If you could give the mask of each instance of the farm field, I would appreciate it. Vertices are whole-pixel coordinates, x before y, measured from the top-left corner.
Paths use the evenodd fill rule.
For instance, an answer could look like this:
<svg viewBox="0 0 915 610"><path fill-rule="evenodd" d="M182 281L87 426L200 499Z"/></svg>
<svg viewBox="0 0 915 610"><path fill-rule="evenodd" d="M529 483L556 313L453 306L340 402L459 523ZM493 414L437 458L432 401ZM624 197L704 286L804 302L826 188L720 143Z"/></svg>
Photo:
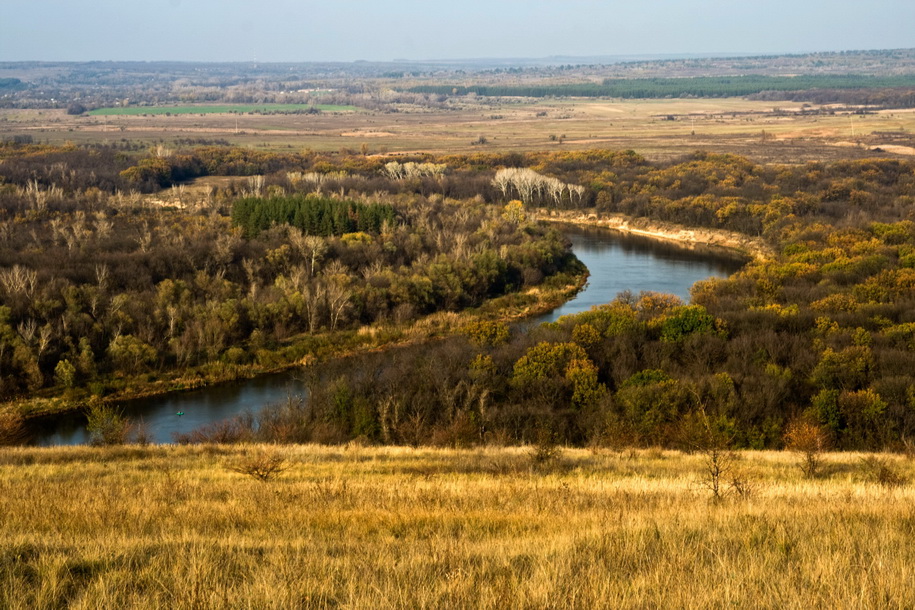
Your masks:
<svg viewBox="0 0 915 610"><path fill-rule="evenodd" d="M728 99L624 100L562 99L468 102L449 110L406 106L394 114L370 111L352 112L341 106L318 115L296 114L179 113L162 107L169 115L146 112L139 114L68 116L64 110L0 110L0 137L31 135L36 141L85 143L127 140L155 143L192 139L213 139L264 150L364 151L368 154L408 152L448 153L452 152L611 149L632 149L654 160L665 160L700 150L741 154L759 162L800 162L876 156L903 157L915 154L915 111L889 110L856 115L824 106Z"/></svg>
<svg viewBox="0 0 915 610"><path fill-rule="evenodd" d="M530 447L467 450L296 446L128 447L112 448L2 449L0 456L0 604L6 608L61 607L334 607L363 608L472 607L476 608L813 607L910 607L914 490L902 482L915 468L904 456L825 455L820 478L803 478L794 453L748 452L737 454L729 474L741 477L743 490L714 501L708 488L707 455L656 450L564 449L539 461ZM279 458L286 469L264 483L237 471L262 456ZM881 466L900 478L875 477Z"/></svg>
<svg viewBox="0 0 915 610"><path fill-rule="evenodd" d="M101 108L89 111L87 114L91 116L128 116L186 114L231 114L254 113L295 113L312 109L323 112L350 112L358 110L355 106L343 105L282 104L240 105L230 104L222 105L185 105L148 107L140 106Z"/></svg>

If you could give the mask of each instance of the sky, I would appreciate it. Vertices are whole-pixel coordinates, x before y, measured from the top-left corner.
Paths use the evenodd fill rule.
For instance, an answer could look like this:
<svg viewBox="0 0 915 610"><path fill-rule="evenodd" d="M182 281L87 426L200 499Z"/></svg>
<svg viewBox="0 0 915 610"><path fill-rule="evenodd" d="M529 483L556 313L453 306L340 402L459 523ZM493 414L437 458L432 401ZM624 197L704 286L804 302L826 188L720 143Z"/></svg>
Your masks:
<svg viewBox="0 0 915 610"><path fill-rule="evenodd" d="M296 62L413 59L534 58L569 56L802 53L820 51L915 48L915 0L637 0L450 0L442 3L429 0L91 0L0 0L0 61L52 61L139 60Z"/></svg>

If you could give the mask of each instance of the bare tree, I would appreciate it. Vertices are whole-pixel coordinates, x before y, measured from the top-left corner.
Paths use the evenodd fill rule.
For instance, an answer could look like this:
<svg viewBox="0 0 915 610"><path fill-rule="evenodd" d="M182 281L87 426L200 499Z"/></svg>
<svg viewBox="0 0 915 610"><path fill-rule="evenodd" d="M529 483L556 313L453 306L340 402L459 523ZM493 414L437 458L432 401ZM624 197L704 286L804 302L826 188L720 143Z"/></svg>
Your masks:
<svg viewBox="0 0 915 610"><path fill-rule="evenodd" d="M513 184L513 177L515 170L514 168L505 168L497 171L493 179L492 184L501 191L503 198L508 198Z"/></svg>
<svg viewBox="0 0 915 610"><path fill-rule="evenodd" d="M556 205L560 204L564 193L568 190L571 201L573 192L578 193L580 202L585 191L584 186L567 184L555 178L544 176L528 168L507 168L498 170L492 182L502 193L503 197L508 198L513 190L526 204L532 204L535 200L547 197Z"/></svg>
<svg viewBox="0 0 915 610"><path fill-rule="evenodd" d="M306 309L306 319L308 323L309 332L314 332L320 327L321 317L325 307L326 301L327 288L320 279L316 279L307 285L303 293L304 301Z"/></svg>
<svg viewBox="0 0 915 610"><path fill-rule="evenodd" d="M32 345L36 335L38 327L36 320L30 318L25 320L17 325L17 332L24 342L28 345Z"/></svg>
<svg viewBox="0 0 915 610"><path fill-rule="evenodd" d="M303 252L308 258L308 267L310 275L315 275L318 263L324 258L328 248L326 241L322 238L318 236L305 235L301 240Z"/></svg>
<svg viewBox="0 0 915 610"><path fill-rule="evenodd" d="M0 269L0 283L8 295L13 296L24 296L31 301L37 287L38 279L38 275L37 271L26 268L19 265L15 265L11 268Z"/></svg>
<svg viewBox="0 0 915 610"><path fill-rule="evenodd" d="M96 215L95 226L95 234L97 239L103 239L110 235L113 225L114 224L101 212Z"/></svg>
<svg viewBox="0 0 915 610"><path fill-rule="evenodd" d="M395 180L399 180L403 178L405 174L404 173L403 165L396 161L392 161L384 165L384 171L391 179Z"/></svg>
<svg viewBox="0 0 915 610"><path fill-rule="evenodd" d="M346 284L339 281L332 281L327 285L326 292L327 304L330 317L331 331L335 330L342 317L346 313L350 306L351 292L347 289Z"/></svg>
<svg viewBox="0 0 915 610"><path fill-rule="evenodd" d="M49 346L53 338L54 332L53 327L49 324L45 324L39 329L36 350L36 359L40 359Z"/></svg>
<svg viewBox="0 0 915 610"><path fill-rule="evenodd" d="M141 252L146 253L152 244L153 238L153 232L150 228L148 222L144 221L141 227L137 242Z"/></svg>

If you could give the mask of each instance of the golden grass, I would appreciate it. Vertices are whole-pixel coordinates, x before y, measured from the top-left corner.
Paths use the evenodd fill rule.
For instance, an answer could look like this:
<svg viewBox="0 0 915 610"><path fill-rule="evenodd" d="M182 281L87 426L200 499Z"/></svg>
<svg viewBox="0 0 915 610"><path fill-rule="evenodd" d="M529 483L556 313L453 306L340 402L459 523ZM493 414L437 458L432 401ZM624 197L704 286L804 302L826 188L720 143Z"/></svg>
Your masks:
<svg viewBox="0 0 915 610"><path fill-rule="evenodd" d="M757 487L753 497L712 502L701 486L702 456L658 451L592 453L586 450L564 450L561 460L546 469L533 467L529 448L492 448L462 451L423 449L295 446L278 448L198 447L7 449L0 451L0 607L275 608L312 607L381 608L525 608L912 607L911 566L915 564L915 490L867 482L860 454L829 454L825 478L802 480L794 455L770 452L740 454L740 465ZM232 470L249 453L278 451L289 469L264 484ZM893 469L910 475L915 467L900 457L885 457Z"/></svg>

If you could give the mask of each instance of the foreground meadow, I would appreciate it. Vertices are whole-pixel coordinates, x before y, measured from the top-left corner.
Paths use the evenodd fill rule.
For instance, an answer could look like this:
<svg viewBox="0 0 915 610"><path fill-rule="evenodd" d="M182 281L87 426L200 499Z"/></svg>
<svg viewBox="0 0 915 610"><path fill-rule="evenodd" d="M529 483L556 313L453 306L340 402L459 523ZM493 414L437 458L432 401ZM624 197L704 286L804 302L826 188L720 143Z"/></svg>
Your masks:
<svg viewBox="0 0 915 610"><path fill-rule="evenodd" d="M725 498L712 500L704 455L655 450L622 452L563 450L559 456L519 447L464 450L302 446L5 449L0 452L0 608L75 607L267 608L322 607L370 608L821 607L912 607L911 567L915 562L915 492L903 481L915 468L902 456L826 455L819 478L804 479L793 453L742 452L731 465L743 493L731 493L727 477L722 479ZM263 456L280 458L285 469L264 483L239 471Z"/></svg>

